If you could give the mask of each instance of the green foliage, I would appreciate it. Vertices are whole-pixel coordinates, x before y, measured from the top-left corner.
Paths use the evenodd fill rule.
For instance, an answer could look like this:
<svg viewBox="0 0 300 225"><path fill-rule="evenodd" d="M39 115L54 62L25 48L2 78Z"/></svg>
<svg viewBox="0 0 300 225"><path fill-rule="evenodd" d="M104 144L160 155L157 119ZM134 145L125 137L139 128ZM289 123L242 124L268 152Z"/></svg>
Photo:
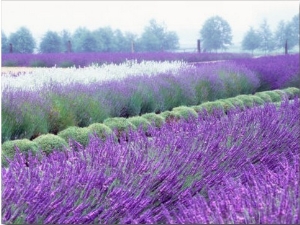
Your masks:
<svg viewBox="0 0 300 225"><path fill-rule="evenodd" d="M2 144L1 149L1 153L2 167L8 165L8 160L7 162L6 157L10 159L13 159L15 155L16 150L16 146L20 151L21 152L26 154L30 151L34 154L38 152L38 145L35 143L27 139L21 139L19 140L7 141Z"/></svg>
<svg viewBox="0 0 300 225"><path fill-rule="evenodd" d="M2 141L13 139L28 138L28 139L39 135L48 132L48 124L45 118L43 110L39 107L33 106L25 102L20 107L19 112L13 112L2 109Z"/></svg>
<svg viewBox="0 0 300 225"><path fill-rule="evenodd" d="M218 99L222 97L222 98L231 97L243 94L248 94L254 91L256 89L250 84L249 83L246 75L237 74L240 72L233 72L227 69L228 70L222 70L218 71L218 76L224 87L224 90L220 89L217 91L213 92L215 96L214 99Z"/></svg>
<svg viewBox="0 0 300 225"><path fill-rule="evenodd" d="M178 121L181 117L180 113L175 111L165 111L160 114L163 117L166 122L169 122Z"/></svg>
<svg viewBox="0 0 300 225"><path fill-rule="evenodd" d="M227 101L227 99L223 99L215 101L215 102L219 103L223 107L225 112L229 111L230 110L235 108L234 104L231 103L233 102Z"/></svg>
<svg viewBox="0 0 300 225"><path fill-rule="evenodd" d="M288 98L288 95L282 90L276 89L278 90L274 90L272 91L280 95L282 101L283 100L285 99Z"/></svg>
<svg viewBox="0 0 300 225"><path fill-rule="evenodd" d="M291 35L290 34L290 39L289 44L291 47L294 46L298 45L299 47L299 13L297 13L292 19L289 23Z"/></svg>
<svg viewBox="0 0 300 225"><path fill-rule="evenodd" d="M43 37L39 46L39 51L42 53L57 53L62 51L62 40L58 33L56 32L51 31L47 31L45 35Z"/></svg>
<svg viewBox="0 0 300 225"><path fill-rule="evenodd" d="M257 31L254 30L253 27L250 27L250 28L247 32L243 39L242 44L243 51L244 50L248 50L252 51L252 55L254 50L259 48L260 46L260 37Z"/></svg>
<svg viewBox="0 0 300 225"><path fill-rule="evenodd" d="M69 140L74 140L79 143L83 145L83 146L87 146L89 142L89 138L90 130L91 129L78 127L74 126L71 126L73 127L68 127L68 128L62 131L60 131L57 135L63 139L67 142L71 141Z"/></svg>
<svg viewBox="0 0 300 225"><path fill-rule="evenodd" d="M265 102L263 99L258 96L253 95L249 95L249 97L254 101L252 102L256 105L263 105Z"/></svg>
<svg viewBox="0 0 300 225"><path fill-rule="evenodd" d="M243 101L242 101L236 97L232 97L234 98L229 98L225 99L225 101L232 104L233 106L242 110L246 109L245 108Z"/></svg>
<svg viewBox="0 0 300 225"><path fill-rule="evenodd" d="M250 97L252 96L247 95L240 95L236 97L234 97L242 101L245 107L248 108L252 107L255 103L254 104L254 99Z"/></svg>
<svg viewBox="0 0 300 225"><path fill-rule="evenodd" d="M2 65L4 67L17 67L18 65L19 64L15 61L9 60L5 61L4 61Z"/></svg>
<svg viewBox="0 0 300 225"><path fill-rule="evenodd" d="M136 127L125 118L117 117L113 118L109 118L105 119L103 123L107 126L111 128L114 132L115 131L117 136L118 136L123 132L127 133L130 129L136 129Z"/></svg>
<svg viewBox="0 0 300 225"><path fill-rule="evenodd" d="M2 30L1 33L1 52L4 53L8 53L9 51L9 46L8 39L4 32Z"/></svg>
<svg viewBox="0 0 300 225"><path fill-rule="evenodd" d="M179 106L181 107L177 107L173 108L173 112L179 113L180 117L180 118L187 119L185 120L192 118L197 118L198 116L198 115L194 109L190 107L184 106Z"/></svg>
<svg viewBox="0 0 300 225"><path fill-rule="evenodd" d="M83 93L81 94L78 93L76 97L77 98L75 98L71 96L69 101L68 102L70 105L71 112L73 113L76 125L76 126L85 127L93 123L98 122L102 122L108 117L108 113L105 109L101 104L101 102L97 101L96 96L91 96Z"/></svg>
<svg viewBox="0 0 300 225"><path fill-rule="evenodd" d="M283 90L286 94L287 94L289 99L291 99L297 96L300 97L300 89L294 87L290 87Z"/></svg>
<svg viewBox="0 0 300 225"><path fill-rule="evenodd" d="M198 109L196 109L200 111L199 112L203 111L204 110L208 112L208 113L212 113L215 110L220 110L224 111L224 108L222 103L220 102L215 101L213 102L208 102L202 103Z"/></svg>
<svg viewBox="0 0 300 225"><path fill-rule="evenodd" d="M160 25L156 22L157 21L153 19L149 21L149 25L145 27L143 32L139 40L138 41L138 46L140 51L154 52L161 51L174 50L178 49L179 45L179 39L177 34L173 31L167 31L167 28L165 24Z"/></svg>
<svg viewBox="0 0 300 225"><path fill-rule="evenodd" d="M51 95L52 103L52 107L50 111L48 120L49 126L49 132L56 134L60 131L70 126L76 126L77 124L76 117L73 112L74 112L74 105L73 108L69 99L63 96L53 95L52 97Z"/></svg>
<svg viewBox="0 0 300 225"><path fill-rule="evenodd" d="M149 127L150 126L151 126L150 122L146 119L140 116L133 116L135 117L131 117L127 119L130 123L131 123L137 128L138 128L142 127L144 131L147 131Z"/></svg>
<svg viewBox="0 0 300 225"><path fill-rule="evenodd" d="M141 112L142 105L143 103L143 99L140 93L136 92L134 92L129 99L127 112L128 116L132 116L139 115Z"/></svg>
<svg viewBox="0 0 300 225"><path fill-rule="evenodd" d="M259 30L260 42L260 46L259 48L266 53L271 51L274 50L275 46L275 42L274 37L271 31L269 24L268 24L266 19L265 19L260 26Z"/></svg>
<svg viewBox="0 0 300 225"><path fill-rule="evenodd" d="M114 32L111 27L107 27L109 26L105 27L99 28L98 29L92 32L92 34L96 41L96 47L97 51L104 52L116 52L117 50L118 44L121 44L123 42L124 42L123 36L121 32L115 32L118 33L118 36L116 37ZM117 39L121 42L121 43L118 43L117 44Z"/></svg>
<svg viewBox="0 0 300 225"><path fill-rule="evenodd" d="M219 16L214 16L206 20L200 32L201 38L202 38L203 48L207 50L208 51L222 49L226 49L231 43L232 39L231 28L227 21L226 21L222 18Z"/></svg>
<svg viewBox="0 0 300 225"><path fill-rule="evenodd" d="M213 92L212 85L209 80L202 80L202 79L196 84L195 88L196 92L197 104L198 104L212 100L213 100Z"/></svg>
<svg viewBox="0 0 300 225"><path fill-rule="evenodd" d="M152 124L153 124L157 127L161 127L164 124L165 120L162 116L154 113L145 113L147 114L143 114L142 117L146 119Z"/></svg>
<svg viewBox="0 0 300 225"><path fill-rule="evenodd" d="M57 66L63 68L68 68L76 66L74 65L76 64L70 61L63 61Z"/></svg>
<svg viewBox="0 0 300 225"><path fill-rule="evenodd" d="M70 32L67 30L65 29L61 31L59 35L61 39L62 52L63 52L67 53L69 49L68 48L68 44L69 40L71 43L72 37L72 36ZM70 49L71 51L72 53L72 48Z"/></svg>
<svg viewBox="0 0 300 225"><path fill-rule="evenodd" d="M267 94L268 95L269 95L272 100L272 102L278 102L282 100L280 94L273 91L264 91L263 93Z"/></svg>
<svg viewBox="0 0 300 225"><path fill-rule="evenodd" d="M56 135L50 134L44 134L34 139L33 142L37 144L40 150L48 155L49 154L56 150L62 151L63 150L68 146L68 143L62 138Z"/></svg>
<svg viewBox="0 0 300 225"><path fill-rule="evenodd" d="M25 27L20 27L16 32L11 34L9 38L9 43L12 43L13 47L13 52L16 53L33 53L34 50L36 46L36 43L30 31Z"/></svg>
<svg viewBox="0 0 300 225"><path fill-rule="evenodd" d="M47 64L43 61L39 60L35 60L30 62L30 67L47 67Z"/></svg>
<svg viewBox="0 0 300 225"><path fill-rule="evenodd" d="M266 102L272 102L272 98L270 97L271 96L266 93L262 92L257 92L259 93L255 93L255 96L257 96L264 100Z"/></svg>
<svg viewBox="0 0 300 225"><path fill-rule="evenodd" d="M113 133L112 129L105 125L106 124L100 123L94 123L88 126L88 128L90 133L93 134L97 135L97 136L103 140L105 140L108 135L112 135Z"/></svg>
<svg viewBox="0 0 300 225"><path fill-rule="evenodd" d="M97 41L92 32L90 32L87 28L83 27L80 27L76 29L72 37L73 42L73 46L74 52L96 52L97 50Z"/></svg>

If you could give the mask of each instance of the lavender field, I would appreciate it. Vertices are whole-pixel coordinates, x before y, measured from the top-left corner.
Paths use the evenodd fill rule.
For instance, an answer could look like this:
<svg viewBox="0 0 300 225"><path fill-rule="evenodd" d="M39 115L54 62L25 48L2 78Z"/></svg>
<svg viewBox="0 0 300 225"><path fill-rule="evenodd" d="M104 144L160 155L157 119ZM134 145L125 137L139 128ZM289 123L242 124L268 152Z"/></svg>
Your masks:
<svg viewBox="0 0 300 225"><path fill-rule="evenodd" d="M2 61L2 66L37 67L68 67L72 66L79 67L84 67L89 66L93 64L99 64L99 65L112 63L117 64L123 63L129 60L136 60L137 62L148 61L176 61L195 62L199 62L221 60L226 60L242 58L250 58L250 54L220 53L204 53L200 54L196 53L182 53L166 52L162 52L146 53L141 52L137 53L68 53L64 54L58 53L30 54L20 54L16 53L12 54L2 54L1 63Z"/></svg>
<svg viewBox="0 0 300 225"><path fill-rule="evenodd" d="M2 223L9 224L179 224L191 223L202 224L210 223L221 224L300 224L299 172L300 144L300 90L299 55L286 55L254 58L229 54L193 56L186 54L151 54L135 59L120 54L103 56L101 63L98 57L89 55L84 63L74 56L71 68L59 68L60 58L66 59L64 55L44 59L51 68L37 68L31 71L2 72L2 148L1 152L2 168ZM15 61L18 66L30 66L30 57L9 58L4 54L1 62ZM221 61L202 63L217 60Z"/></svg>

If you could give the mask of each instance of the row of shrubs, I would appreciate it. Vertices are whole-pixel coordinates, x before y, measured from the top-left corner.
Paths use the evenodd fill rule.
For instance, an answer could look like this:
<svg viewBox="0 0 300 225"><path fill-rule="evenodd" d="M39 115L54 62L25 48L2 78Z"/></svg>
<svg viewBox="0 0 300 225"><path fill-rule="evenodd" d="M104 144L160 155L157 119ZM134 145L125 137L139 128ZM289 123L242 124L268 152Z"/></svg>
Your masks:
<svg viewBox="0 0 300 225"><path fill-rule="evenodd" d="M3 89L2 94L2 142L9 140L28 138L32 140L39 135L49 133L56 134L70 126L86 127L93 123L101 123L106 119L112 117L126 117L126 118L153 112L158 113L183 105L191 106L200 104L207 101L214 101L221 98L233 97L242 94L250 94L255 92L259 86L259 80L254 73L247 69L236 64L228 63L215 63L213 64L205 64L200 67L182 68L178 71L169 71L151 76L146 75L140 76L130 76L120 80L115 80L94 82L86 84L76 82L68 84L54 83L45 84L41 89L35 90L16 90L8 88Z"/></svg>
<svg viewBox="0 0 300 225"><path fill-rule="evenodd" d="M122 135L128 134L130 130L143 129L146 133L149 128L161 127L165 123L169 123L183 119L188 120L209 113L214 113L217 109L222 115L226 114L229 110L236 109L244 110L251 107L273 102L280 102L286 99L292 99L296 97L300 97L300 89L292 87L288 89L259 92L252 95L241 95L234 97L210 102L206 102L199 105L189 107L185 106L176 107L169 111L165 111L159 114L151 113L147 113L141 116L136 116L127 118L118 117L112 118L108 118L102 123L96 123L92 124L87 127L79 127L73 126L61 131L56 135L52 134L44 134L32 140L24 139L19 140L7 141L2 144L2 166L7 166L10 159L14 157L17 146L21 152L28 152L31 150L33 154L34 154L41 150L47 155L51 153L54 150L62 150L66 148L71 144L78 144L85 148L89 142L90 135L96 135L104 141L108 138L112 138L118 141Z"/></svg>

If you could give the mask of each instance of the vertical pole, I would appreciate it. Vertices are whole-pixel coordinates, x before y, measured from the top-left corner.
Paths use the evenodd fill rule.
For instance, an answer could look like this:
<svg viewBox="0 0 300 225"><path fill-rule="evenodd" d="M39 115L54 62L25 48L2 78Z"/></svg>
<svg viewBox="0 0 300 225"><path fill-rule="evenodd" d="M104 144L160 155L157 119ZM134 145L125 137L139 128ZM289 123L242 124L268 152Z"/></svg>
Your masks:
<svg viewBox="0 0 300 225"><path fill-rule="evenodd" d="M9 53L13 53L13 46L11 42L9 45Z"/></svg>
<svg viewBox="0 0 300 225"><path fill-rule="evenodd" d="M199 38L197 41L197 47L198 53L201 53L201 42Z"/></svg>
<svg viewBox="0 0 300 225"><path fill-rule="evenodd" d="M285 46L285 53L287 56L288 52L288 44L286 39Z"/></svg>
<svg viewBox="0 0 300 225"><path fill-rule="evenodd" d="M72 47L71 42L69 39L67 46L67 51L68 53L72 52Z"/></svg>

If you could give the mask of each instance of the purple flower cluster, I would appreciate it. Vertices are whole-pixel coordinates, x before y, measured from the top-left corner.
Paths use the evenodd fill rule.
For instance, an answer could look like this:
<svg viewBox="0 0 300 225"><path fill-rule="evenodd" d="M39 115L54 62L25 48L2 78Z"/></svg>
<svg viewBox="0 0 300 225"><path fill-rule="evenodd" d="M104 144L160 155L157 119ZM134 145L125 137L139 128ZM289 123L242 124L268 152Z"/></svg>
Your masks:
<svg viewBox="0 0 300 225"><path fill-rule="evenodd" d="M252 59L238 59L234 60L240 65L244 65L249 69L257 73L259 78L261 82L261 88L258 90L276 89L280 88L293 87L300 87L300 75L299 58L299 54L294 54L292 55L288 55L270 56Z"/></svg>
<svg viewBox="0 0 300 225"><path fill-rule="evenodd" d="M2 66L16 66L29 67L33 66L48 67L58 66L59 67L70 66L74 65L77 67L83 67L88 66L95 63L101 64L106 63L112 63L117 64L122 63L127 60L137 60L138 62L145 61L175 61L182 60L188 62L198 62L220 60L226 60L240 58L248 58L251 56L247 54L221 53L185 53L163 52L158 52L156 53L72 53L64 54L58 53L36 54L2 54Z"/></svg>
<svg viewBox="0 0 300 225"><path fill-rule="evenodd" d="M128 139L117 143L110 139L104 142L97 138L93 138L85 149L78 144L64 152L55 152L47 157L29 156L28 161L29 168L24 166L25 157L18 153L8 168L2 169L2 223L87 224L94 223L98 224L153 223L261 223L300 224L299 187L299 165L300 147L299 138L300 103L298 98L283 102L279 108L272 104L267 104L263 107L255 107L244 111L232 110L225 116L217 115L198 117L197 121L182 121L163 125L160 129L154 128L150 132L152 137L148 138L142 130L130 132Z"/></svg>

